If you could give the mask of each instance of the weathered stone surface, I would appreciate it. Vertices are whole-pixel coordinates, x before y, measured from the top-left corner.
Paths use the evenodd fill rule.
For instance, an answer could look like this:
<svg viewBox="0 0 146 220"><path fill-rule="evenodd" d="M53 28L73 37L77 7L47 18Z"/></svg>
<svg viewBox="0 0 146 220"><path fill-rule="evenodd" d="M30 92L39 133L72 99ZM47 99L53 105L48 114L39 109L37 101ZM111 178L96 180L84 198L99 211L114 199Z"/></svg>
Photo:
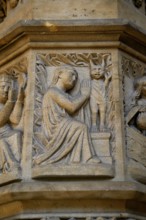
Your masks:
<svg viewBox="0 0 146 220"><path fill-rule="evenodd" d="M146 121L145 117L146 101L145 92L146 82L146 50L145 1L121 0L106 1L71 0L45 0L41 1L35 0L9 0L2 3L0 9L1 27L0 38L0 172L0 219L81 220L145 220L146 212L146 153L145 139Z"/></svg>

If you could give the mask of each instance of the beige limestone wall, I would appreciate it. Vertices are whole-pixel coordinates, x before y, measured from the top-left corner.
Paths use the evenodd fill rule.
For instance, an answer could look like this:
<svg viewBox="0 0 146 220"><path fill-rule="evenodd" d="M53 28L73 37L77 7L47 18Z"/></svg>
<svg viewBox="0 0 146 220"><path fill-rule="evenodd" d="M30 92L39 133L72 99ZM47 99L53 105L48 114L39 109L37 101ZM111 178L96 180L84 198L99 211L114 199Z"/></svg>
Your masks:
<svg viewBox="0 0 146 220"><path fill-rule="evenodd" d="M117 0L110 1L106 0L91 0L93 1L87 0L79 0L81 1L76 0L72 1L73 0L66 0L62 1L58 0L52 0L48 1L48 0L39 1L33 0L33 18L38 19L64 20L65 19L99 19L116 18L117 16Z"/></svg>
<svg viewBox="0 0 146 220"><path fill-rule="evenodd" d="M146 66L146 52L145 17L143 13L133 5L132 0L31 0L23 0L18 3L17 7L8 10L7 18L0 25L0 78L7 82L7 73L11 78L11 84L16 86L17 100L12 100L7 96L9 102L23 104L20 126L22 146L19 142L9 144L9 132L5 132L8 136L0 138L0 164L3 160L0 176L0 219L14 220L18 219L49 220L146 220L146 159L145 146L146 140L145 133L140 131L135 122L136 118L140 111L144 111L146 97L142 100L138 97L142 104L142 109L137 105L137 111L133 106L131 94L135 94L134 82L140 75L143 83ZM65 152L63 160L59 159L50 163L48 154L50 145L49 138L42 138L41 134L45 136L44 129L44 121L49 128L49 117L42 118L42 112L48 111L58 103L56 98L53 104L47 103L46 107L42 102L50 90L50 86L54 71L66 64L72 66L72 78L77 74L74 91L70 92L64 82L64 90L60 90L61 98L65 104L60 105L64 113L60 117L56 109L57 118L66 118L66 112L70 119L68 124L73 130L66 132L66 138L59 137L62 142L52 155L60 155L60 150L67 139L66 148L71 138L75 140L73 151ZM97 118L95 127L90 125L89 120L83 119L83 113L89 113L90 119L92 114L85 104L92 104L88 101L93 97L93 92L96 97L102 97L102 108L105 103L106 109L105 121L102 126L100 115L103 113L101 107L95 111ZM68 97L73 100L86 98L78 110L82 113L77 119L82 132L79 137L75 137L76 129L76 112L68 113L66 109L71 104L66 104ZM97 94L93 89L95 80L89 75L93 69L102 71L99 85ZM83 152L89 157L94 148L96 158L91 154L91 161L83 161ZM77 156L79 160L77 164L72 161L74 150L79 146ZM20 159L16 164L17 149L21 148ZM59 136L63 127L60 121L61 127L57 129ZM54 90L54 96L59 88L58 83ZM6 148L3 147L3 140L8 144ZM11 131L15 132L16 127L12 125ZM76 144L80 141L86 140L84 144ZM51 142L56 146L57 134L56 139ZM92 85L92 97L89 86ZM20 93L24 92L23 101ZM1 103L2 110L6 103ZM96 107L98 103L92 100ZM1 128L5 128L1 121ZM88 143L90 136L92 142ZM10 162L15 162L13 167ZM6 124L11 125L10 120ZM6 79L1 76L6 75ZM81 93L85 94L82 98Z"/></svg>
<svg viewBox="0 0 146 220"><path fill-rule="evenodd" d="M132 3L130 4L127 2L122 0L118 0L118 5L117 3L118 11L118 15L117 17L121 19L127 19L127 20L135 25L136 25L146 30L146 18L145 14L140 11L140 9L136 8Z"/></svg>
<svg viewBox="0 0 146 220"><path fill-rule="evenodd" d="M19 1L18 6L10 10L8 6L7 17L5 18L5 22L0 23L1 32L6 31L10 27L11 27L22 20L27 22L27 20L57 20L78 20L82 21L89 20L93 20L97 19L101 24L104 20L100 20L104 18L107 23L107 19L111 20L112 19L123 19L133 23L137 25L142 28L145 28L145 17L144 13L142 13L140 9L136 8L133 4L124 0L114 0L110 1L106 0L79 0L81 1L75 0L74 1L68 0L61 1L59 0L41 0L43 1L35 0L30 1L27 0L23 1ZM117 20L113 20L114 23Z"/></svg>

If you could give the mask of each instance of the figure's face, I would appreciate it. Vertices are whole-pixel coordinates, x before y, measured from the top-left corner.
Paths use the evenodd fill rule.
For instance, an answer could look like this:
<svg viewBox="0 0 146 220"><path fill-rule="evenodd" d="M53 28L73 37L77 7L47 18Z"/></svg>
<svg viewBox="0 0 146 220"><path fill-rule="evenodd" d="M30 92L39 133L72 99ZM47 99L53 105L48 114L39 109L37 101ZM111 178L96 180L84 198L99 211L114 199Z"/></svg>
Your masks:
<svg viewBox="0 0 146 220"><path fill-rule="evenodd" d="M91 71L91 78L94 79L98 79L96 80L103 78L104 76L104 72L102 67L94 67L96 68L92 68Z"/></svg>
<svg viewBox="0 0 146 220"><path fill-rule="evenodd" d="M1 82L0 83L0 103L5 103L6 102L8 98L9 85L10 84L4 81L3 81Z"/></svg>
<svg viewBox="0 0 146 220"><path fill-rule="evenodd" d="M73 69L65 69L65 71L61 74L61 78L63 82L64 86L66 89L66 90L70 90L71 89L75 86L77 79L77 74L75 70Z"/></svg>

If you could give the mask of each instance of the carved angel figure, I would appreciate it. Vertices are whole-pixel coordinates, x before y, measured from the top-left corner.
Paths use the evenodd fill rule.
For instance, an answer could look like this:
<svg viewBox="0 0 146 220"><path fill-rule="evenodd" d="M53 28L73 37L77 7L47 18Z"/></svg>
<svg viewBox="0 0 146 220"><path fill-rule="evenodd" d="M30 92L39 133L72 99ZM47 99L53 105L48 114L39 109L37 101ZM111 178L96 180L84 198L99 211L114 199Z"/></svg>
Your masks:
<svg viewBox="0 0 146 220"><path fill-rule="evenodd" d="M0 168L3 173L5 172L12 171L15 167L19 167L20 158L21 144L21 132L17 130L14 128L19 122L21 118L22 113L24 94L23 89L20 85L19 89L18 94L16 99L16 90L15 90L12 78L9 75L3 74L0 77Z"/></svg>
<svg viewBox="0 0 146 220"><path fill-rule="evenodd" d="M106 105L106 91L109 81L111 77L112 76L107 73L105 73L104 65L100 64L98 65L94 65L90 60L90 67L91 85L91 89L90 102L92 126L91 129L92 132L97 132L97 116L99 113L99 129L100 131L104 131L105 129L105 123Z"/></svg>
<svg viewBox="0 0 146 220"><path fill-rule="evenodd" d="M68 164L73 163L100 163L100 161L96 155L93 148L87 126L83 123L74 119L72 116L75 112L79 110L86 101L89 100L90 92L90 86L89 81L84 81L81 85L81 93L75 96L71 96L68 92L75 86L78 76L76 70L69 66L63 66L57 68L54 75L51 85L48 90L44 96L43 103L43 120L44 128L46 139L46 148L45 152L38 156L34 159L35 163L40 164L46 164L58 162L63 162Z"/></svg>

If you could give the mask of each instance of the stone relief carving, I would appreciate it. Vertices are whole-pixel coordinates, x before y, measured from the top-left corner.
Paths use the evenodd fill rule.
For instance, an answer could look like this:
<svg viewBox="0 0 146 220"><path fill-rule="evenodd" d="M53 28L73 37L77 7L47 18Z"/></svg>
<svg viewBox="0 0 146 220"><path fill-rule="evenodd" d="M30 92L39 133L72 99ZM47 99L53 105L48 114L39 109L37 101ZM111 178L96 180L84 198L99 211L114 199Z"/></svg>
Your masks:
<svg viewBox="0 0 146 220"><path fill-rule="evenodd" d="M134 5L138 8L140 8L142 6L143 2L143 0L133 0Z"/></svg>
<svg viewBox="0 0 146 220"><path fill-rule="evenodd" d="M49 54L45 55L41 54L37 57L36 95L35 110L34 135L34 140L33 144L34 148L34 157L33 155L34 166L39 165L45 165L54 163L67 164L85 163L88 164L97 164L103 162L112 164L110 145L109 140L112 134L111 120L108 119L111 117L111 109L110 95L112 94L111 77L111 54L77 54ZM100 138L100 144L96 144ZM94 117L91 116L94 110ZM101 149L99 146L106 146ZM102 159L98 158L102 155ZM95 105L95 110L92 109ZM97 145L96 150L94 145Z"/></svg>
<svg viewBox="0 0 146 220"><path fill-rule="evenodd" d="M131 218L127 217L129 218L125 217L85 217L81 218L75 217L66 218L56 217L46 217L39 219L42 220L137 220L140 218Z"/></svg>
<svg viewBox="0 0 146 220"><path fill-rule="evenodd" d="M46 148L48 149L45 154L41 155L36 158L35 162L39 164L44 162L48 163L52 163L63 160L68 163L75 163L84 162L82 163L91 162L95 162L99 163L100 161L97 157L93 149L87 127L85 123L75 120L71 115L75 114L76 110L77 112L85 102L88 101L90 93L90 86L88 81L82 82L81 87L81 94L74 96L69 95L68 91L74 88L78 75L76 71L72 67L66 66L56 68L52 82L48 90L44 96L43 103L43 119L44 131L46 135Z"/></svg>
<svg viewBox="0 0 146 220"><path fill-rule="evenodd" d="M106 104L107 100L106 101L107 96L106 94L109 81L111 77L111 73L109 70L105 70L105 66L104 59L103 59L101 64L97 65L94 65L90 60L90 66L91 84L90 105L91 109L91 116L92 122L91 131L93 132L97 132L97 116L99 112L100 121L99 119L99 131L104 131L105 129Z"/></svg>
<svg viewBox="0 0 146 220"><path fill-rule="evenodd" d="M0 21L1 23L6 16L7 6L7 4L6 0L0 0Z"/></svg>
<svg viewBox="0 0 146 220"><path fill-rule="evenodd" d="M19 0L9 0L10 4L11 9L12 8L15 8L18 4Z"/></svg>
<svg viewBox="0 0 146 220"><path fill-rule="evenodd" d="M23 61L19 63L0 74L0 169L2 173L5 173L13 171L15 169L20 167L21 154L22 142L22 120L21 122L23 109L24 99L24 90L26 86L26 69L24 65L24 59Z"/></svg>
<svg viewBox="0 0 146 220"><path fill-rule="evenodd" d="M123 67L124 79L125 101L125 112L126 116L127 138L127 142L128 158L129 156L131 162L130 163L137 167L137 171L139 169L146 169L146 136L146 118L145 120L146 112L146 86L145 88L146 82L146 74L144 66L140 64L126 58L123 58ZM140 177L144 174L141 172Z"/></svg>
<svg viewBox="0 0 146 220"><path fill-rule="evenodd" d="M138 78L137 78L134 83L135 93L135 107L133 107L132 111L134 116L136 115L135 121L130 124L136 125L134 126L144 135L145 135L146 125L146 94L146 76L142 76ZM127 119L130 120L130 119L131 118Z"/></svg>
<svg viewBox="0 0 146 220"><path fill-rule="evenodd" d="M14 8L18 5L19 1L20 0L0 0L0 22L2 22L7 15L9 9L13 9Z"/></svg>

